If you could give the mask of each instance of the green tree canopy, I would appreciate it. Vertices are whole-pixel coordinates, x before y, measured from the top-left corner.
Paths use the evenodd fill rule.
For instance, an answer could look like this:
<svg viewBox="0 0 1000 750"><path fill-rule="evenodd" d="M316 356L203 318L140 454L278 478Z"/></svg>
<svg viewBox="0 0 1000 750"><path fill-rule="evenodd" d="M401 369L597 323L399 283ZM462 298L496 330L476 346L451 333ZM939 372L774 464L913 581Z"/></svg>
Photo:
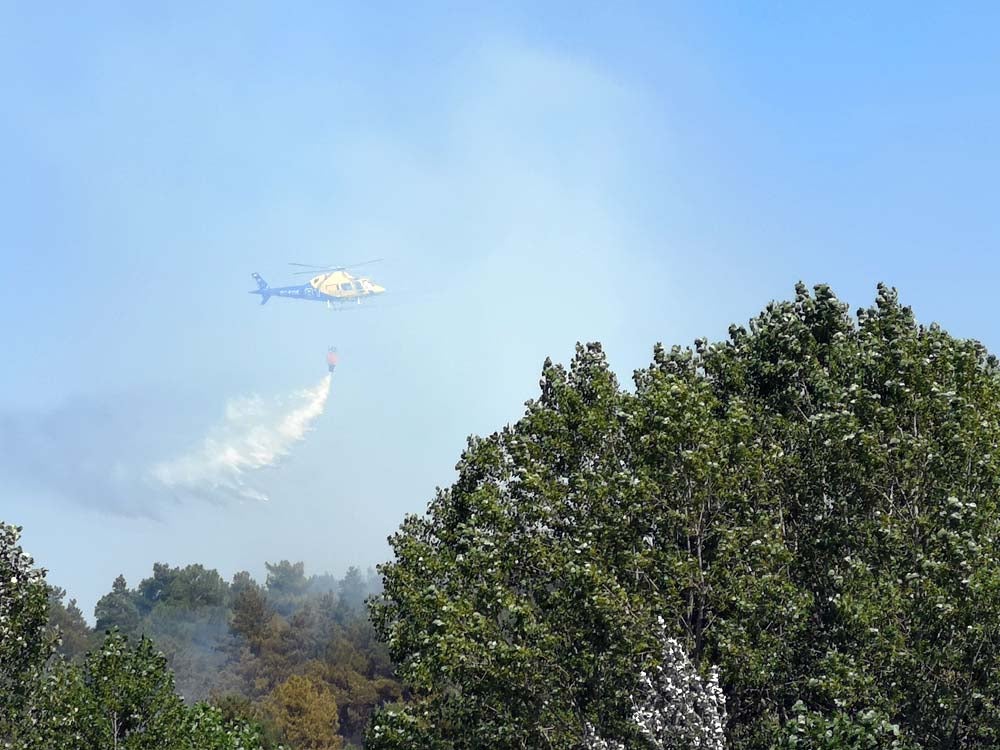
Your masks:
<svg viewBox="0 0 1000 750"><path fill-rule="evenodd" d="M63 600L66 595L66 591L58 587L49 587L48 605L50 630L58 640L58 652L67 658L72 659L78 658L88 651L94 643L94 633L87 624L80 609L77 605L75 599L71 599L64 605Z"/></svg>
<svg viewBox="0 0 1000 750"><path fill-rule="evenodd" d="M275 687L265 702L265 710L291 746L305 750L339 750L343 742L338 733L339 723L337 703L327 686L306 676L294 675Z"/></svg>
<svg viewBox="0 0 1000 750"><path fill-rule="evenodd" d="M267 571L266 586L268 598L274 608L280 613L285 616L289 615L304 602L309 587L309 583L305 575L303 562L292 563L284 559L278 563L265 563Z"/></svg>
<svg viewBox="0 0 1000 750"><path fill-rule="evenodd" d="M364 601L369 591L369 586L362 576L360 569L354 566L348 568L344 577L339 583L338 592L340 600L346 607L353 609L360 609L364 606Z"/></svg>
<svg viewBox="0 0 1000 750"><path fill-rule="evenodd" d="M65 591L46 585L44 574L20 548L18 528L0 524L0 681L0 746L19 750L165 747L174 750L253 750L278 748L283 733L310 747L358 746L374 707L404 697L383 644L377 638L364 610L346 606L333 592L340 580L326 575L326 589L303 591L303 564L282 563L273 567L275 592L290 593L286 617L274 612L263 589L245 572L238 573L229 587L215 571L193 564L178 569L161 563L133 590L120 575L95 609L100 624L126 623L130 635L114 630L102 637L88 627L74 601L64 604ZM284 721L279 729L265 705ZM192 702L211 695L212 705Z"/></svg>
<svg viewBox="0 0 1000 750"><path fill-rule="evenodd" d="M0 740L10 731L9 721L15 721L27 698L28 689L52 652L58 635L50 632L48 626L47 602L49 590L44 578L45 570L34 567L34 559L19 546L21 528L0 521Z"/></svg>
<svg viewBox="0 0 1000 750"><path fill-rule="evenodd" d="M190 610L206 607L218 607L225 604L228 586L216 570L206 568L199 564L189 565L183 568L171 567L164 563L154 563L153 577L142 580L137 588L137 603L140 609L140 614L145 615L157 604L168 604Z"/></svg>
<svg viewBox="0 0 1000 750"><path fill-rule="evenodd" d="M96 628L100 631L117 629L126 634L137 634L140 624L140 614L133 595L129 590L124 575L118 575L113 583L112 591L100 598L95 607Z"/></svg>
<svg viewBox="0 0 1000 750"><path fill-rule="evenodd" d="M856 323L829 288L797 286L794 300L771 304L746 327L732 326L727 342L655 349L652 365L635 373L635 392L620 390L599 345L579 346L569 370L546 361L539 394L520 421L485 439L470 439L453 485L437 494L423 517L410 516L391 540L396 559L382 568L386 591L372 612L399 668L418 696L409 707L380 715L368 737L373 748L579 748L590 726L610 741L638 742L628 720L640 670L657 665L657 617L703 668L717 663L727 706L727 738L733 748L825 747L818 738L836 735L849 747L994 747L1000 740L1000 514L1000 382L996 362L978 342L953 338L936 326L921 327L893 290L880 286L874 307L858 311Z"/></svg>
<svg viewBox="0 0 1000 750"><path fill-rule="evenodd" d="M142 637L133 649L123 634L109 631L100 647L87 655L79 665L59 660L52 665L33 694L29 712L13 730L13 747L26 750L38 748L59 748L63 750L91 750L95 748L118 748L124 750L260 750L259 729L246 723L225 722L220 710L201 704L188 709L174 690L173 679L163 654L157 651L149 639Z"/></svg>

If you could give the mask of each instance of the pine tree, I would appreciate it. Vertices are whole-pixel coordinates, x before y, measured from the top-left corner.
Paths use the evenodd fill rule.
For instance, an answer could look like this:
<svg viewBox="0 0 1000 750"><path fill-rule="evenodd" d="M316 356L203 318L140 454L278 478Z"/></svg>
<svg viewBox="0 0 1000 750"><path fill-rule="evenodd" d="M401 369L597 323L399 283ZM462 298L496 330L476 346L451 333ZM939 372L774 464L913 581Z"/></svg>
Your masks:
<svg viewBox="0 0 1000 750"><path fill-rule="evenodd" d="M307 750L339 750L343 741L338 733L339 724L337 703L326 686L307 677L294 675L275 687L264 703L265 709L290 746Z"/></svg>

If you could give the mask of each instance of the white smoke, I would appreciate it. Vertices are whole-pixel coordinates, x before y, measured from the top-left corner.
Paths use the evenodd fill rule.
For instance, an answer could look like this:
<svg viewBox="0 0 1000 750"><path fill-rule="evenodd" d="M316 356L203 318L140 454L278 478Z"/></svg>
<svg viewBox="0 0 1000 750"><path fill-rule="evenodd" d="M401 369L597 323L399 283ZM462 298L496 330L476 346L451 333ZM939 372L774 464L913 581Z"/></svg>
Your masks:
<svg viewBox="0 0 1000 750"><path fill-rule="evenodd" d="M198 449L174 459L157 463L148 471L150 480L176 493L211 497L230 496L248 500L266 501L267 495L250 484L248 474L259 470L276 466L288 455L293 445L303 440L325 408L330 389L331 375L327 374L316 386L301 391L283 399L266 400L256 396L232 400L227 404L224 421L209 432Z"/></svg>

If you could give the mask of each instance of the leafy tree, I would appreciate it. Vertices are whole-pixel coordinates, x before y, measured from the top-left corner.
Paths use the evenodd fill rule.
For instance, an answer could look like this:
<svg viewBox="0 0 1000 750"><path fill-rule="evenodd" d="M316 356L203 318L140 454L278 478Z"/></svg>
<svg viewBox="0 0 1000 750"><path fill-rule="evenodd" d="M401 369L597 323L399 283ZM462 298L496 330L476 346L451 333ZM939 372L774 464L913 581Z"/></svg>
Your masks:
<svg viewBox="0 0 1000 750"><path fill-rule="evenodd" d="M189 710L186 724L188 737L181 747L191 750L270 750L276 746L266 741L260 724L238 717L226 717L222 710L205 703L198 703ZM281 750L279 745L276 750Z"/></svg>
<svg viewBox="0 0 1000 750"><path fill-rule="evenodd" d="M225 585L215 572L196 564L177 569L161 563L133 590L120 575L110 593L101 599L95 611L101 625L124 624L137 639L142 635L154 642L170 671L170 693L179 693L191 702L211 695L223 714L220 731L237 738L252 730L265 748L276 748L280 732L262 706L276 688L293 676L306 676L316 684L318 693L332 697L336 721L344 738L360 743L374 707L403 698L384 644L378 640L362 609L348 606L334 594L303 590L304 565L285 562L272 567L272 586L277 597L285 595L286 617L274 612L263 589L245 572L234 576L232 586ZM77 724L61 724L51 717L75 715L91 716L102 700L93 696L81 664L77 667L55 660L43 671L44 658L30 670L39 679L24 682L21 692L26 696L33 684L44 686L32 708L35 723L33 732L18 739L28 746L61 746ZM60 653L76 661L89 649L98 653L100 640L84 621L73 601L64 606L65 591L48 587L49 627L53 642L60 636ZM202 710L199 726L213 726L214 714ZM327 590L340 588L341 580L319 576L330 581ZM193 729L178 734L177 742L188 742ZM363 583L354 596L359 603L367 591ZM348 574L346 590L360 577ZM229 709L238 704L249 709L241 713Z"/></svg>
<svg viewBox="0 0 1000 750"><path fill-rule="evenodd" d="M304 564L300 562L293 564L285 559L276 564L264 563L267 570L266 586L268 598L274 608L281 614L285 616L289 615L303 604L309 587L309 583L304 574Z"/></svg>
<svg viewBox="0 0 1000 750"><path fill-rule="evenodd" d="M35 724L47 732L42 736L54 747L82 747L160 748L176 746L185 718L185 707L173 688L173 681L164 658L147 638L141 638L135 649L129 648L126 636L110 631L99 649L87 655L80 667L65 664L57 666L47 678L42 698L35 706Z"/></svg>
<svg viewBox="0 0 1000 750"><path fill-rule="evenodd" d="M368 735L373 748L571 748L584 742L590 724L611 741L641 743L632 718L632 697L642 692L635 676L657 663L656 616L700 669L717 663L727 701L727 740L733 748L823 747L820 737L835 736L847 746L987 748L1000 743L1000 512L1000 379L996 361L978 342L955 339L936 326L921 327L893 290L880 286L874 307L859 311L856 324L828 287L797 287L795 300L771 304L746 327L733 326L726 342L696 341L693 349L655 347L652 365L636 373L634 394L620 390L598 345L579 347L569 370L546 361L539 394L517 423L485 439L470 439L454 485L437 493L424 517L409 516L391 540L396 560L382 568L386 591L372 608L376 626L417 697L408 707L380 713Z"/></svg>
<svg viewBox="0 0 1000 750"><path fill-rule="evenodd" d="M179 691L188 700L202 700L209 694L214 679L226 658L219 646L229 632L229 587L216 571L195 563L182 568L156 562L153 567L153 575L142 580L134 590L129 589L123 577L118 576L110 593L100 599L95 610L98 630L114 628L133 636L144 635L150 637L167 656Z"/></svg>
<svg viewBox="0 0 1000 750"><path fill-rule="evenodd" d="M167 748L179 750L261 750L260 729L248 723L226 721L219 710L202 705L187 709L173 690L173 680L163 655L155 651L149 639L142 638L135 649L129 648L125 635L110 631L101 646L76 663L52 655L61 633L71 637L62 644L77 652L89 638L89 631L72 599L68 607L61 605L65 592L45 584L44 570L33 567L33 561L19 545L20 528L0 523L0 744L14 750L57 748L68 750ZM130 600L123 578L117 579L111 604Z"/></svg>
<svg viewBox="0 0 1000 750"><path fill-rule="evenodd" d="M67 593L59 587L49 587L48 605L50 630L58 640L57 652L69 659L79 658L91 648L94 643L94 634L84 619L83 614L77 605L75 599L70 599L67 605L62 602Z"/></svg>
<svg viewBox="0 0 1000 750"><path fill-rule="evenodd" d="M21 528L0 521L0 740L12 730L8 723L16 720L28 697L28 689L55 647L55 638L47 630L48 619L47 612L48 587L44 581L45 569L35 568L33 558L25 552L19 544Z"/></svg>
<svg viewBox="0 0 1000 750"><path fill-rule="evenodd" d="M241 636L251 643L256 645L263 637L267 627L271 620L273 613L260 587L255 584L243 587L234 599L230 627L234 634Z"/></svg>
<svg viewBox="0 0 1000 750"><path fill-rule="evenodd" d="M157 652L149 639L142 637L135 648L130 648L126 636L110 631L100 648L91 653L78 665L60 661L53 664L33 697L28 717L15 728L12 747L28 749L50 747L68 750L90 750L94 748L120 748L124 750L151 750L163 748L182 750L260 750L259 729L251 725L227 723L219 710L203 705L187 708L173 689L173 680L163 655Z"/></svg>
<svg viewBox="0 0 1000 750"><path fill-rule="evenodd" d="M661 635L663 642L661 662L648 673L641 673L637 693L633 701L633 720L637 726L641 737L649 747L658 750L670 750L674 748L703 748L707 750L726 750L724 728L726 717L724 696L718 682L718 670L712 669L708 679L703 679L689 659L680 643L674 639ZM623 743L602 739L589 724L586 730L587 750L626 750ZM659 619L661 634L665 632L664 621Z"/></svg>
<svg viewBox="0 0 1000 750"><path fill-rule="evenodd" d="M330 690L323 684L305 676L293 675L274 689L264 703L266 711L282 733L283 737L294 747L304 750L339 750L343 740L338 733L338 708Z"/></svg>
<svg viewBox="0 0 1000 750"><path fill-rule="evenodd" d="M778 747L802 750L898 750L920 747L901 737L899 725L892 723L884 713L873 710L850 713L837 709L828 715L807 709L801 700L792 707L793 718L784 728L784 735Z"/></svg>
<svg viewBox="0 0 1000 750"><path fill-rule="evenodd" d="M609 557L602 547L612 528L629 530L629 518L621 518L634 487L631 474L623 469L622 396L598 346L581 348L570 372L546 361L540 401L530 403L523 421L487 439L471 439L459 465L459 479L452 488L438 492L425 518L409 517L391 541L397 561L382 568L386 591L372 611L401 673L420 697L410 708L378 718L368 741L375 747L466 747L470 748L573 747L581 744L588 720L613 737L636 736L626 713L643 655L656 652L650 635L653 614L643 623L641 601L633 599L616 575L614 564L632 545Z"/></svg>
<svg viewBox="0 0 1000 750"><path fill-rule="evenodd" d="M95 607L96 627L98 631L104 631L116 629L126 634L134 634L138 632L140 623L140 613L134 597L129 590L124 575L118 575L113 583L112 591L99 599Z"/></svg>
<svg viewBox="0 0 1000 750"><path fill-rule="evenodd" d="M344 578L339 582L339 594L340 600L347 608L358 610L364 607L364 601L369 589L367 583L363 578L361 572L357 567L351 566L347 571Z"/></svg>
<svg viewBox="0 0 1000 750"><path fill-rule="evenodd" d="M153 576L140 582L137 588L139 609L142 615L146 615L156 604L168 604L189 610L196 610L207 607L219 607L225 604L228 587L216 570L208 569L199 564L189 565L183 568L173 568L163 563L155 563Z"/></svg>
<svg viewBox="0 0 1000 750"><path fill-rule="evenodd" d="M244 725L257 728L260 739L262 750L280 750L280 732L278 728L270 719L261 706L244 696L235 694L213 696L209 703L218 710L225 724L231 726L239 726Z"/></svg>
<svg viewBox="0 0 1000 750"><path fill-rule="evenodd" d="M248 571L240 571L233 575L232 581L229 586L229 595L231 600L235 598L248 588L255 588L259 589L259 586Z"/></svg>

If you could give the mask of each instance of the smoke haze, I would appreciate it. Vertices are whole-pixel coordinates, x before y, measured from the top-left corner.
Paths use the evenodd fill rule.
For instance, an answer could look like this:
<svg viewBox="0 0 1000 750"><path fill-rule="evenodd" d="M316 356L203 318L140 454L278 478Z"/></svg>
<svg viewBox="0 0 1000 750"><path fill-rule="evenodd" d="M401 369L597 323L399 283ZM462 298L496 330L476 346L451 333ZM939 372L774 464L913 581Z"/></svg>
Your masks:
<svg viewBox="0 0 1000 750"><path fill-rule="evenodd" d="M6 322L0 382L0 476L0 519L24 525L24 543L88 612L120 572L134 582L157 560L263 573L261 560L300 559L313 571L372 565L391 555L385 537L454 478L453 468L469 434L488 434L521 414L547 355L565 363L576 341L600 340L622 383L649 361L652 345L723 339L731 322L743 323L770 299L788 297L796 280L828 282L846 302L869 304L878 279L898 285L906 302L952 331L1000 348L992 301L1000 271L995 201L997 97L984 97L995 51L994 24L945 13L902 24L895 8L849 13L734 13L706 4L649 4L589 12L564 4L425 7L392 24L375 4L315 4L293 10L266 4L175 5L158 12L68 5L57 15L31 3L0 3L1 227ZM248 294L256 270L275 286L296 282L285 262L336 265L383 257L371 276L390 293L364 314L335 316L316 304L274 299L264 307ZM281 431L282 420L310 400L286 395L313 384L319 355L332 343L347 358L314 432L298 443ZM948 65L929 67L917 51L944 45ZM283 465L265 471L268 454Z"/></svg>
<svg viewBox="0 0 1000 750"><path fill-rule="evenodd" d="M258 482L259 470L277 467L306 436L326 407L332 377L328 374L314 386L278 397L244 396L228 401L221 421L207 429L187 416L178 399L123 397L98 403L74 404L43 414L20 413L0 416L0 473L17 482L39 487L64 500L118 515L157 517L165 503L200 500L218 503L229 501L264 501L269 498ZM200 431L205 437L193 440Z"/></svg>
<svg viewBox="0 0 1000 750"><path fill-rule="evenodd" d="M231 496L248 500L267 500L268 496L248 482L248 473L275 466L288 455L293 445L303 440L325 408L330 389L331 375L327 374L316 386L300 391L289 398L266 401L258 396L233 400L227 403L225 421L206 436L200 449L175 459L156 464L150 472L152 479L168 488L197 495L207 494L211 497Z"/></svg>

